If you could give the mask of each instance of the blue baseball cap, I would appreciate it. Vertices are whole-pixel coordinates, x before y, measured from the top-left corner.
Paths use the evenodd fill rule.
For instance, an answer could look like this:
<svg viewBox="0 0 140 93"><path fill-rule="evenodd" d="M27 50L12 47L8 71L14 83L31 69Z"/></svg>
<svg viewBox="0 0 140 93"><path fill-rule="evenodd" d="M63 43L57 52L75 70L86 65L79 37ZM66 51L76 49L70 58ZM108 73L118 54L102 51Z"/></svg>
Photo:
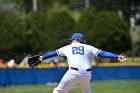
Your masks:
<svg viewBox="0 0 140 93"><path fill-rule="evenodd" d="M74 33L69 40L79 39L83 39L84 37L84 35L80 33Z"/></svg>

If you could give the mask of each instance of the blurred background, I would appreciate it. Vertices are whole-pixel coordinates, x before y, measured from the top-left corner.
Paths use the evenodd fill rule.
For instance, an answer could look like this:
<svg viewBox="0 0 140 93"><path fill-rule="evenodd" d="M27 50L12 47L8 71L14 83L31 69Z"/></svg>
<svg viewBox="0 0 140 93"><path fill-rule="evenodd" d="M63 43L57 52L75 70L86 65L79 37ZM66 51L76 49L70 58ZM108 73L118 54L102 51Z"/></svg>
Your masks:
<svg viewBox="0 0 140 93"><path fill-rule="evenodd" d="M38 68L32 69L28 68L27 62L28 58L34 55L42 55L49 52L57 49L70 43L68 40L73 33L79 32L84 34L86 39L87 43L100 49L105 51L109 51L117 54L121 54L127 57L128 61L124 63L120 63L115 60L106 59L100 58L92 59L91 63L93 67L92 70L94 70L92 81L96 80L92 84L93 88L93 92L95 89L95 93L108 93L108 91L113 91L110 93L140 93L140 41L140 0L0 0L0 87L0 93L36 93L51 93L53 89L59 82L66 71L67 71L68 66L66 57L56 57L46 60L40 64ZM80 93L79 87L77 87L69 93ZM123 85L124 89L121 90L120 85ZM34 90L36 86L40 88L35 90ZM107 91L101 91L98 87L102 89ZM50 83L55 85L49 86ZM26 91L31 88L33 90ZM28 86L22 86L24 85L30 85ZM109 90L111 86L112 90ZM111 84L113 85L108 85L108 83ZM120 91L115 92L120 89ZM21 90L17 89L21 88ZM13 91L9 90L13 89ZM112 81L105 81L110 80ZM104 70L101 69L104 68Z"/></svg>

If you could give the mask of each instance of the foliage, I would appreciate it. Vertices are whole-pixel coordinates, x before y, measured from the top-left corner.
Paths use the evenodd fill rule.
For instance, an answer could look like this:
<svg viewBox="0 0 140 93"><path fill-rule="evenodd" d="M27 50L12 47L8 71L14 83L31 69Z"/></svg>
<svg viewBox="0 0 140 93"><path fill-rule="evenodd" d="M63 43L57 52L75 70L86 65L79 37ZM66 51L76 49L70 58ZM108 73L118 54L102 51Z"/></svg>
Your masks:
<svg viewBox="0 0 140 93"><path fill-rule="evenodd" d="M1 17L0 32L1 30L0 39L0 43L1 41L0 46L1 56L4 55L15 56L9 51L13 51L15 53L19 53L20 55L20 48L23 44L23 42L22 42L24 38L23 35L24 37L24 31L22 21L19 17L18 15L13 14L9 14L3 15L5 14L0 14L1 15L0 19Z"/></svg>
<svg viewBox="0 0 140 93"><path fill-rule="evenodd" d="M44 13L29 13L26 18L25 21L26 22L25 27L25 36L24 43L26 43L24 47L26 50L27 51L31 53L34 53L32 52L36 53L40 50L44 49L44 47L47 47L46 43L43 43L46 41L45 36L44 34L46 30L46 25L45 23L46 19L45 21L46 17L46 14Z"/></svg>
<svg viewBox="0 0 140 93"><path fill-rule="evenodd" d="M60 47L66 44L68 44L68 38L72 32L74 25L74 21L67 11L63 10L64 11L56 11L50 12L49 17L48 15L47 26L48 29L46 35L47 33L48 41L48 47L51 49L55 49Z"/></svg>
<svg viewBox="0 0 140 93"><path fill-rule="evenodd" d="M138 28L134 31L131 31L131 35L133 43L133 52L134 54L132 55L139 56L140 56L140 28Z"/></svg>
<svg viewBox="0 0 140 93"><path fill-rule="evenodd" d="M129 31L127 26L125 22L119 18L115 12L103 11L98 12L94 9L96 8L88 8L90 9L86 9L81 15L79 22L76 27L76 30L78 30L86 35L86 39L87 39L89 44L93 45L103 50L114 52L121 53L119 52L124 52L126 50L131 48L131 42L129 34Z"/></svg>
<svg viewBox="0 0 140 93"><path fill-rule="evenodd" d="M126 23L118 17L116 12L108 11L97 11L95 7L91 7L81 12L81 15L78 11L78 17L75 17L78 19L73 18L71 10L70 10L65 6L60 6L59 4L54 6L46 12L31 12L31 11L20 13L0 13L0 32L1 30L0 39L0 57L4 58L5 59L13 58L17 60L18 60L22 59L25 54L32 54L32 53L36 54L42 51L50 50L54 50L69 43L68 40L73 33L78 32L85 34L85 37L89 44L93 45L103 50L105 50L113 52L122 52L127 50L130 49L131 45L131 41L130 39L128 27ZM25 6L25 2L29 2L26 0L22 1L18 0L13 0L11 1L15 1L24 7Z"/></svg>
<svg viewBox="0 0 140 93"><path fill-rule="evenodd" d="M21 15L9 14L0 14L1 18L0 29L1 30L0 39L1 44L0 49L1 57L5 59L12 58L16 59L16 60L20 60L24 54L36 54L40 51L49 50L53 50L68 43L68 40L67 40L69 36L70 35L74 25L74 21L70 15L65 11L53 11L48 15L45 13L38 13L31 12L25 15L26 14ZM21 55L21 57L17 59L17 55ZM59 43L58 41L59 38Z"/></svg>

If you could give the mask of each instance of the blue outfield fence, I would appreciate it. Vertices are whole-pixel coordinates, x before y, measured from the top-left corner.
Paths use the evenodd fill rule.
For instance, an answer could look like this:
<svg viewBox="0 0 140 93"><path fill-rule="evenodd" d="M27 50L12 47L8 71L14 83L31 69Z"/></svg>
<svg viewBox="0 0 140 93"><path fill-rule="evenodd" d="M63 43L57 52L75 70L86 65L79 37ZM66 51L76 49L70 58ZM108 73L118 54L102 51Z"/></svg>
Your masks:
<svg viewBox="0 0 140 93"><path fill-rule="evenodd" d="M25 68L8 68L0 69L0 86L20 85L37 84L41 84L52 83L59 82L68 69L67 67L65 68L38 68L33 69ZM108 80L131 79L140 79L140 66L115 66L111 67L92 67L92 81L97 80Z"/></svg>
<svg viewBox="0 0 140 93"><path fill-rule="evenodd" d="M92 68L92 80L116 80L131 79L140 79L140 66L116 66L112 67L96 67Z"/></svg>

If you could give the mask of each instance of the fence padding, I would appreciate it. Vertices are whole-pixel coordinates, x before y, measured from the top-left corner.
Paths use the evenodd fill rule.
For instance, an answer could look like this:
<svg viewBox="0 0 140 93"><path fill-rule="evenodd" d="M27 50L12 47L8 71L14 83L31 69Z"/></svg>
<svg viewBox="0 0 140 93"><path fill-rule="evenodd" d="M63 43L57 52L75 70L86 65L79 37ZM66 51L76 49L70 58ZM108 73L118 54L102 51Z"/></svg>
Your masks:
<svg viewBox="0 0 140 93"><path fill-rule="evenodd" d="M0 86L20 85L35 84L39 84L54 83L59 82L68 69L67 67L65 68L37 68L33 69L25 68L8 68L0 69ZM92 81L97 80L111 80L128 79L140 79L140 66L118 66L114 67L115 66L111 67L92 67Z"/></svg>

